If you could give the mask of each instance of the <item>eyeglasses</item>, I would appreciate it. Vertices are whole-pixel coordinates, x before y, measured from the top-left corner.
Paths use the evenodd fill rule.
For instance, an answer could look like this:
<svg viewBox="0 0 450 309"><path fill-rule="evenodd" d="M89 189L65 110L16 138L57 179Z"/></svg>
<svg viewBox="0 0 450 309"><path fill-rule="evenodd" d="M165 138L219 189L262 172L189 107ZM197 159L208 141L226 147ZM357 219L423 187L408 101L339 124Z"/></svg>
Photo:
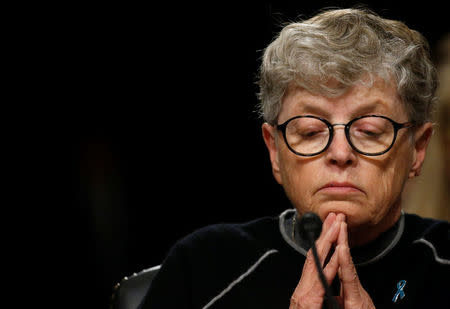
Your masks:
<svg viewBox="0 0 450 309"><path fill-rule="evenodd" d="M325 119L310 115L296 116L276 126L282 133L287 146L295 154L301 156L315 156L325 151L330 145L333 139L335 126L344 126L346 138L352 149L361 154L368 156L376 156L381 155L389 151L395 142L398 130L405 128L409 128L413 126L412 122L398 123L387 117L378 115L369 115L358 117L345 124L332 124Z"/></svg>

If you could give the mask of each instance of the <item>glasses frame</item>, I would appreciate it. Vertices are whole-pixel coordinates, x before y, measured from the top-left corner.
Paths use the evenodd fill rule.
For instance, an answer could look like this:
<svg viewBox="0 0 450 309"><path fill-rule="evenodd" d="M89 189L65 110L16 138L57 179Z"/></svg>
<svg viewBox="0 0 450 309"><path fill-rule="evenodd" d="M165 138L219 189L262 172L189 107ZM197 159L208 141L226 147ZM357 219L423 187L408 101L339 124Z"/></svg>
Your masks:
<svg viewBox="0 0 450 309"><path fill-rule="evenodd" d="M347 141L353 150L363 155L370 156L378 156L384 154L390 150L393 146L396 140L398 131L404 128L409 128L413 126L412 122L399 123L385 116L379 115L366 115L355 118L351 120L345 124L340 123L332 124L327 120L323 118L311 115L299 115L291 118L281 124L276 124L276 129L282 132L283 137L286 144L290 151L297 155L306 157L310 157L318 155L326 151L331 144L334 136L334 126L345 126L345 134ZM350 128L353 123L358 120L369 117L373 117L382 118L388 120L393 125L394 129L394 136L392 142L389 147L385 150L381 152L375 153L368 153L361 151L355 147L351 141L350 136ZM287 140L286 133L286 128L289 122L293 120L299 118L313 118L324 122L327 126L329 130L329 136L328 141L326 145L321 151L310 154L303 154L296 151L290 146Z"/></svg>

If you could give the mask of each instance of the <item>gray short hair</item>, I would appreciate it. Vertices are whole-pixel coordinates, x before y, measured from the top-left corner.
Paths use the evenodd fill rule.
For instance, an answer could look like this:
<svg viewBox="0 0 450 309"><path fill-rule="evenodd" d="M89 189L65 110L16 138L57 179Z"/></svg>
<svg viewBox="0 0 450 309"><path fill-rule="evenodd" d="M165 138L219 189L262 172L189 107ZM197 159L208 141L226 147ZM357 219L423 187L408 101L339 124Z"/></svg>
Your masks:
<svg viewBox="0 0 450 309"><path fill-rule="evenodd" d="M431 61L428 42L419 32L409 29L403 22L385 19L366 9L339 9L326 11L302 22L291 23L283 28L275 40L265 49L259 73L259 111L264 120L273 125L277 122L284 94L290 85L295 84L313 93L333 97L341 95L350 87L362 82L373 82L375 76L396 82L399 95L405 105L410 121L420 124L431 120L437 85L436 69Z"/></svg>

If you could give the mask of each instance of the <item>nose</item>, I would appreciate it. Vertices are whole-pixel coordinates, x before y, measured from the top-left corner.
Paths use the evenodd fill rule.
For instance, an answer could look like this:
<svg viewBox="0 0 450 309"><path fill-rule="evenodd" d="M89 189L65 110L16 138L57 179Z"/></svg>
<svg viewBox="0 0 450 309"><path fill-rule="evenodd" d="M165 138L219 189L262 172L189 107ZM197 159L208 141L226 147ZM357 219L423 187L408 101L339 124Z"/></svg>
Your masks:
<svg viewBox="0 0 450 309"><path fill-rule="evenodd" d="M334 127L334 135L330 145L326 152L326 156L328 163L337 166L341 167L345 167L350 166L356 162L356 154L350 145L345 134L343 125L338 124L339 127Z"/></svg>

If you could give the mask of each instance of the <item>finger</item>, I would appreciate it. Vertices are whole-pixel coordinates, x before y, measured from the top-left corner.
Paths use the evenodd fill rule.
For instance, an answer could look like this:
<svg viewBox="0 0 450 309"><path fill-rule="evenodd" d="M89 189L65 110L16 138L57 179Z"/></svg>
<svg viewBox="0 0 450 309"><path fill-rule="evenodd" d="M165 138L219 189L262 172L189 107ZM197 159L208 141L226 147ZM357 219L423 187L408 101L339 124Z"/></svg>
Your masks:
<svg viewBox="0 0 450 309"><path fill-rule="evenodd" d="M336 218L337 217L335 213L332 212L328 214L323 223L322 227L322 231L327 231L332 225Z"/></svg>
<svg viewBox="0 0 450 309"><path fill-rule="evenodd" d="M337 245L346 246L348 247L348 238L347 225L343 220L340 226L339 235L337 241Z"/></svg>
<svg viewBox="0 0 450 309"><path fill-rule="evenodd" d="M290 308L308 308L313 307L320 308L325 292L323 288L320 283L312 252L312 250L309 250L305 262L300 280L293 293L291 299Z"/></svg>
<svg viewBox="0 0 450 309"><path fill-rule="evenodd" d="M346 218L345 214L341 213L340 213L336 216L336 220L340 221L341 222L345 222Z"/></svg>
<svg viewBox="0 0 450 309"><path fill-rule="evenodd" d="M315 307L320 308L323 297L325 292L319 278L313 255L311 248L307 254L301 277L299 282L291 298L291 307L296 309L299 304L305 305L305 303L318 305ZM334 225L336 218L336 214L330 213L324 221L321 235L317 242L319 259L323 261L328 253L331 245L330 239L337 239L337 235L339 232L339 224ZM328 269L326 277L332 277L331 281L336 275L338 264L338 257L335 256L331 265ZM330 246L326 244L330 242Z"/></svg>
<svg viewBox="0 0 450 309"><path fill-rule="evenodd" d="M334 235L338 233L338 225L334 226L336 219L336 213L330 213L325 220L323 224L323 229L321 235L317 241L316 246L319 259L323 266L323 262L328 254L331 244L330 239L333 239ZM318 274L311 248L307 253L305 262L303 267L302 274L300 279L299 286L307 287L311 287L315 286L320 283L318 280Z"/></svg>
<svg viewBox="0 0 450 309"><path fill-rule="evenodd" d="M335 215L334 213L330 213L327 217L323 224L323 227L322 232L320 236L317 240L316 242L316 246L318 249L318 253L322 249L321 245L324 241L331 242L331 243L335 242L339 233L339 223L337 222L344 222L345 220L345 215L340 213L341 214ZM329 251L329 248L326 250L324 251Z"/></svg>
<svg viewBox="0 0 450 309"><path fill-rule="evenodd" d="M323 228L320 236L316 242L316 247L319 258L321 261L322 265L325 258L329 251L329 246L324 244L324 239L329 239L330 237L328 234L334 223L336 219L336 213L330 213L325 219L323 224ZM303 267L302 274L302 278L311 282L311 279L315 280L317 277L316 269L313 254L311 248L307 253L305 262ZM313 277L307 276L314 272Z"/></svg>
<svg viewBox="0 0 450 309"><path fill-rule="evenodd" d="M339 266L338 252L337 249L336 249L327 265L326 266L323 271L325 278L330 286L335 277L337 273Z"/></svg>
<svg viewBox="0 0 450 309"><path fill-rule="evenodd" d="M316 241L316 248L318 242L322 242L325 238L329 237L328 235L331 229L335 228L335 224L337 217L338 216L334 213L329 213L322 225L322 229L321 233L319 237Z"/></svg>
<svg viewBox="0 0 450 309"><path fill-rule="evenodd" d="M317 270L314 265L315 271L312 278L307 282L303 281L303 275L293 294L291 298L291 308L321 308L325 291L321 281L319 279L318 275ZM332 256L329 263L328 263L323 272L327 282L329 286L336 275L339 265L337 251Z"/></svg>
<svg viewBox="0 0 450 309"><path fill-rule="evenodd" d="M316 246L319 259L321 263L321 265L323 265L325 260L328 255L333 244L336 242L339 235L340 220L336 218L328 230L324 229L321 235L317 241L316 242Z"/></svg>
<svg viewBox="0 0 450 309"><path fill-rule="evenodd" d="M354 265L351 258L349 247L343 247L339 245L339 257L338 257L340 266L338 272L340 278L341 284L341 292L340 294L342 303L344 303L345 308L345 304L353 304L357 307L354 308L375 308L372 300L361 284Z"/></svg>
<svg viewBox="0 0 450 309"><path fill-rule="evenodd" d="M338 248L337 246L339 265L339 275L343 291L345 291L345 298L349 297L354 299L361 296L360 293L360 289L361 287L358 275L350 254L350 249L348 245L347 225L344 221L342 224L341 222L340 236L338 240Z"/></svg>

